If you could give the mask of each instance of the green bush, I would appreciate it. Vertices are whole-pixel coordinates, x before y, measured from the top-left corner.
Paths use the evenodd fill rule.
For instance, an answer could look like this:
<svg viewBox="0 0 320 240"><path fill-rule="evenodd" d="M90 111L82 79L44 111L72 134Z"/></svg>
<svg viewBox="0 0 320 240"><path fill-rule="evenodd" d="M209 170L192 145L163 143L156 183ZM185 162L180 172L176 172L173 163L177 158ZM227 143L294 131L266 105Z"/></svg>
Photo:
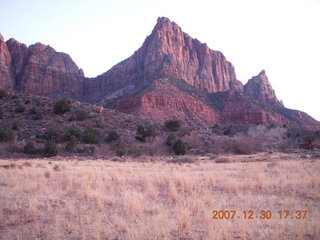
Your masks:
<svg viewBox="0 0 320 240"><path fill-rule="evenodd" d="M148 126L145 131L145 134L147 138L153 138L157 136L157 131L155 127L153 126Z"/></svg>
<svg viewBox="0 0 320 240"><path fill-rule="evenodd" d="M16 136L14 132L11 130L0 129L0 142L9 142L14 140Z"/></svg>
<svg viewBox="0 0 320 240"><path fill-rule="evenodd" d="M173 150L176 155L184 155L186 152L186 147L182 140L180 139L178 139L173 146Z"/></svg>
<svg viewBox="0 0 320 240"><path fill-rule="evenodd" d="M15 108L15 112L17 113L21 113L25 111L25 107L23 105L19 105Z"/></svg>
<svg viewBox="0 0 320 240"><path fill-rule="evenodd" d="M108 135L105 140L107 142L112 142L117 140L120 139L120 135L116 132L118 131L112 130L114 131L110 131L108 134Z"/></svg>
<svg viewBox="0 0 320 240"><path fill-rule="evenodd" d="M167 136L166 143L168 146L171 146L173 141L176 140L176 135L172 133L171 133Z"/></svg>
<svg viewBox="0 0 320 240"><path fill-rule="evenodd" d="M15 121L13 121L11 128L14 130L19 130L19 123L16 119Z"/></svg>
<svg viewBox="0 0 320 240"><path fill-rule="evenodd" d="M26 104L30 104L30 100L28 99L26 99L24 103Z"/></svg>
<svg viewBox="0 0 320 240"><path fill-rule="evenodd" d="M84 142L90 144L94 144L98 143L98 139L97 137L98 133L95 129L91 127L87 127L84 131L82 137Z"/></svg>
<svg viewBox="0 0 320 240"><path fill-rule="evenodd" d="M83 110L82 110L78 112L73 118L78 121L82 121L87 119L89 117L89 113L87 111Z"/></svg>
<svg viewBox="0 0 320 240"><path fill-rule="evenodd" d="M58 154L58 150L57 145L55 141L51 139L52 140L49 140L45 143L44 154L46 157L50 157L55 156Z"/></svg>
<svg viewBox="0 0 320 240"><path fill-rule="evenodd" d="M167 120L164 124L165 127L171 131L177 131L181 126L181 122L178 120Z"/></svg>
<svg viewBox="0 0 320 240"><path fill-rule="evenodd" d="M77 138L75 136L71 136L70 139L66 145L65 150L69 152L74 152L76 147L78 143Z"/></svg>
<svg viewBox="0 0 320 240"><path fill-rule="evenodd" d="M69 111L70 111L71 108L71 104L69 99L65 98L62 98L60 99L55 103L54 108L54 113L57 114L63 114Z"/></svg>
<svg viewBox="0 0 320 240"><path fill-rule="evenodd" d="M195 157L186 155L184 156L180 156L168 161L168 162L173 163L195 163L196 161Z"/></svg>
<svg viewBox="0 0 320 240"><path fill-rule="evenodd" d="M135 138L141 142L146 142L146 139L154 138L157 134L157 131L155 127L153 126L148 126L145 128L144 126L140 125L138 125L137 128L137 134Z"/></svg>
<svg viewBox="0 0 320 240"><path fill-rule="evenodd" d="M66 136L67 141L68 140L70 140L72 136L76 137L76 139L80 139L82 134L81 135L81 131L80 128L76 127L78 126L72 125L68 128Z"/></svg>
<svg viewBox="0 0 320 240"><path fill-rule="evenodd" d="M32 140L28 140L25 146L24 147L24 153L30 154L34 154L36 153L35 144Z"/></svg>

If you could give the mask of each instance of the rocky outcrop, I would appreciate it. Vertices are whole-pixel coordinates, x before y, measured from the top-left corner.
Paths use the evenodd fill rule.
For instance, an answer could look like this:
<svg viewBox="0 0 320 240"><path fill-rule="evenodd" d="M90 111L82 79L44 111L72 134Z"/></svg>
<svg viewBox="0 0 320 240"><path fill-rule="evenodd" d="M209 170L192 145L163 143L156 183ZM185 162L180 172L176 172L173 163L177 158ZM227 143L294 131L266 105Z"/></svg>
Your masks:
<svg viewBox="0 0 320 240"><path fill-rule="evenodd" d="M6 44L2 35L0 33L0 89L4 89L8 90L13 88L13 79L11 71L11 56Z"/></svg>
<svg viewBox="0 0 320 240"><path fill-rule="evenodd" d="M277 98L275 92L272 87L264 70L262 70L258 75L253 77L245 84L244 89L245 93L249 95L255 99L262 102L272 104L281 104L281 103Z"/></svg>
<svg viewBox="0 0 320 240"><path fill-rule="evenodd" d="M69 55L57 52L49 46L44 45L40 43L32 45L28 48L28 57L23 69L23 74L19 82L19 89L24 92L43 95L56 93L61 94L76 95L81 94L83 73L72 60Z"/></svg>
<svg viewBox="0 0 320 240"><path fill-rule="evenodd" d="M102 89L104 93L112 92L122 88L129 84L140 85L147 81L163 76L168 76L184 80L189 84L197 88L206 90L209 92L216 92L229 90L235 88L242 91L242 84L237 80L233 64L229 63L221 52L211 50L206 45L184 33L178 25L167 18L158 18L157 23L150 36L147 37L141 48L136 51L131 57L118 64L107 72L99 76L93 81L94 89L89 92L96 93Z"/></svg>
<svg viewBox="0 0 320 240"><path fill-rule="evenodd" d="M24 44L20 43L14 39L10 39L5 43L2 38L0 41L1 52L0 53L0 88L7 89L13 88L18 91L31 94L46 95L59 94L77 97L81 97L84 93L83 88L84 74L67 54L57 52L49 46L37 43L28 47Z"/></svg>
<svg viewBox="0 0 320 240"><path fill-rule="evenodd" d="M219 121L218 117L212 108L208 106L202 101L182 91L171 83L167 78L156 80L153 87L148 91L135 96L122 99L116 102L113 107L121 112L130 113L137 115L140 117L162 123L167 120L174 119L180 120L191 126L206 126L211 125Z"/></svg>

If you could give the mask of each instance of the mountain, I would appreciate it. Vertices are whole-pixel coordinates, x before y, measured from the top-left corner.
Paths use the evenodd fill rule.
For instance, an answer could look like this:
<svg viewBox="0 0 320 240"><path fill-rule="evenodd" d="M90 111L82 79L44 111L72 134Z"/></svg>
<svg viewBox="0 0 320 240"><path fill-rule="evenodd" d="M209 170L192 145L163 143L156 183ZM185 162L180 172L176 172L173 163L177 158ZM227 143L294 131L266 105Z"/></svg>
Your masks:
<svg viewBox="0 0 320 240"><path fill-rule="evenodd" d="M210 126L216 123L264 123L287 124L314 130L320 128L320 123L305 113L285 108L282 102L278 100L265 72L261 71L257 76L253 77L244 85L237 79L234 67L221 52L212 50L206 45L184 33L178 25L167 18L161 17L150 34L139 49L130 57L116 65L106 72L94 78L85 78L82 70L78 68L69 55L57 52L49 46L38 43L28 47L12 39L4 43L3 36L0 41L0 88L33 94L53 96L67 96L82 101L92 103L159 122L171 119L180 119L187 125L198 126Z"/></svg>

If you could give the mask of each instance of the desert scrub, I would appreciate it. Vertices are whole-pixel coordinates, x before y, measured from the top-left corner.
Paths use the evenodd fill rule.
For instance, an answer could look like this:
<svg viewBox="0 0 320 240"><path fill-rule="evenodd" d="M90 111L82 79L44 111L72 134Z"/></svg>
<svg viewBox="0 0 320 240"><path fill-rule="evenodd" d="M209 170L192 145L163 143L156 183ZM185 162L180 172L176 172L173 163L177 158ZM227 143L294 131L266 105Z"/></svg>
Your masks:
<svg viewBox="0 0 320 240"><path fill-rule="evenodd" d="M165 127L171 131L177 131L181 126L181 122L178 120L169 120L165 122L164 125Z"/></svg>
<svg viewBox="0 0 320 240"><path fill-rule="evenodd" d="M82 138L85 143L92 144L97 144L98 142L98 137L97 139L98 131L91 127L87 127L84 131L82 135Z"/></svg>
<svg viewBox="0 0 320 240"><path fill-rule="evenodd" d="M19 105L15 108L15 112L17 113L21 113L25 111L25 107L23 105Z"/></svg>
<svg viewBox="0 0 320 240"><path fill-rule="evenodd" d="M56 156L58 153L58 148L56 142L53 140L49 140L45 143L44 154L47 158L48 157Z"/></svg>
<svg viewBox="0 0 320 240"><path fill-rule="evenodd" d="M65 150L69 152L74 152L76 147L78 143L78 141L76 137L72 135L70 138L70 139L66 145Z"/></svg>
<svg viewBox="0 0 320 240"><path fill-rule="evenodd" d="M9 142L14 140L16 136L16 135L12 130L0 129L0 142Z"/></svg>
<svg viewBox="0 0 320 240"><path fill-rule="evenodd" d="M186 147L184 143L181 139L178 139L175 143L172 148L175 154L178 155L184 155L186 152Z"/></svg>
<svg viewBox="0 0 320 240"><path fill-rule="evenodd" d="M19 124L18 120L15 120L13 121L11 126L12 130L19 130Z"/></svg>
<svg viewBox="0 0 320 240"><path fill-rule="evenodd" d="M57 114L61 114L61 115L69 111L70 111L71 105L70 100L66 98L62 98L60 99L55 103L54 108L54 113Z"/></svg>
<svg viewBox="0 0 320 240"><path fill-rule="evenodd" d="M84 110L80 110L80 111L76 113L76 115L72 117L72 120L80 121L84 121L84 120L88 119L89 115L89 114L88 112Z"/></svg>
<svg viewBox="0 0 320 240"><path fill-rule="evenodd" d="M174 159L167 161L170 163L194 163L196 162L196 158L194 156L186 155L185 156L181 156L173 158Z"/></svg>
<svg viewBox="0 0 320 240"><path fill-rule="evenodd" d="M29 139L24 147L24 150L23 148L24 153L31 154L35 154L36 152L35 144L34 141L30 140Z"/></svg>
<svg viewBox="0 0 320 240"><path fill-rule="evenodd" d="M112 142L117 140L120 139L120 135L116 132L118 131L112 130L114 131L110 131L108 134L108 135L105 140L107 142Z"/></svg>

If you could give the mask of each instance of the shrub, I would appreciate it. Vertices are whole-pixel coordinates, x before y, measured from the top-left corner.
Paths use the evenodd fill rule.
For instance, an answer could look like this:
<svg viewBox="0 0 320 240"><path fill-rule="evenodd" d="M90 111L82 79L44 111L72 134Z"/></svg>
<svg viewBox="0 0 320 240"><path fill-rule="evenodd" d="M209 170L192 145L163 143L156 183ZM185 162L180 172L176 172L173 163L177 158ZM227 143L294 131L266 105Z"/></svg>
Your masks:
<svg viewBox="0 0 320 240"><path fill-rule="evenodd" d="M250 154L262 151L262 141L259 139L251 137L246 136L242 136L240 137L234 141L234 144L233 149L235 153L240 154Z"/></svg>
<svg viewBox="0 0 320 240"><path fill-rule="evenodd" d="M171 131L177 131L181 126L181 122L178 120L167 120L164 124L165 127Z"/></svg>
<svg viewBox="0 0 320 240"><path fill-rule="evenodd" d="M108 134L108 135L105 140L106 142L110 142L115 141L119 139L120 139L120 135L116 132L118 131L110 131Z"/></svg>
<svg viewBox="0 0 320 240"><path fill-rule="evenodd" d="M155 138L153 137L157 136L157 131L155 127L150 125L150 126L147 127L145 133L147 138Z"/></svg>
<svg viewBox="0 0 320 240"><path fill-rule="evenodd" d="M54 108L54 113L57 114L63 114L69 111L70 111L71 106L70 101L70 100L66 98L62 98L60 99L55 103Z"/></svg>
<svg viewBox="0 0 320 240"><path fill-rule="evenodd" d="M196 161L195 157L186 155L184 156L180 156L168 161L168 162L173 163L195 163Z"/></svg>
<svg viewBox="0 0 320 240"><path fill-rule="evenodd" d="M70 140L72 136L76 137L76 139L80 139L81 137L81 132L80 128L76 127L78 126L72 125L68 128L66 136L67 141L68 140Z"/></svg>
<svg viewBox="0 0 320 240"><path fill-rule="evenodd" d="M314 146L313 145L316 138L315 135L311 134L313 135L310 135L304 136L302 140L303 140L302 144L301 145L302 148L309 149L313 149Z"/></svg>
<svg viewBox="0 0 320 240"><path fill-rule="evenodd" d="M44 139L49 140L54 140L56 143L61 137L60 128L59 130L57 126L51 126L47 129L46 130L42 136Z"/></svg>
<svg viewBox="0 0 320 240"><path fill-rule="evenodd" d="M3 117L3 112L1 106L0 108L0 119L4 118Z"/></svg>
<svg viewBox="0 0 320 240"><path fill-rule="evenodd" d="M172 141L176 140L176 135L172 133L171 133L167 136L166 143L169 147L170 146L172 145Z"/></svg>
<svg viewBox="0 0 320 240"><path fill-rule="evenodd" d="M13 121L11 128L14 130L19 130L19 123L16 119L15 121Z"/></svg>
<svg viewBox="0 0 320 240"><path fill-rule="evenodd" d="M0 99L2 99L8 96L8 93L4 90L0 90Z"/></svg>
<svg viewBox="0 0 320 240"><path fill-rule="evenodd" d="M87 111L83 110L82 110L78 112L74 118L75 120L80 121L86 120L89 116L89 113Z"/></svg>
<svg viewBox="0 0 320 240"><path fill-rule="evenodd" d="M9 142L14 140L16 136L14 132L10 130L0 129L0 142Z"/></svg>
<svg viewBox="0 0 320 240"><path fill-rule="evenodd" d="M25 111L25 107L23 105L19 105L15 108L15 112L17 113L21 113Z"/></svg>
<svg viewBox="0 0 320 240"><path fill-rule="evenodd" d="M36 108L33 107L29 109L29 113L32 114L36 114L37 111Z"/></svg>
<svg viewBox="0 0 320 240"><path fill-rule="evenodd" d="M137 134L135 138L140 141L142 142L146 142L146 139L154 138L157 134L157 132L154 126L148 126L147 128L143 127L145 126L139 125L137 127Z"/></svg>
<svg viewBox="0 0 320 240"><path fill-rule="evenodd" d="M30 102L29 98L28 100L27 98L24 103L27 104L31 103Z"/></svg>
<svg viewBox="0 0 320 240"><path fill-rule="evenodd" d="M50 157L55 156L58 154L58 150L57 145L55 141L51 139L52 140L49 140L45 143L44 154L46 157Z"/></svg>
<svg viewBox="0 0 320 240"><path fill-rule="evenodd" d="M176 155L184 155L186 152L186 147L182 140L180 139L178 139L173 146L173 150Z"/></svg>
<svg viewBox="0 0 320 240"><path fill-rule="evenodd" d="M76 137L73 135L70 137L70 139L67 144L65 148L66 151L70 152L74 152L75 148L76 147L78 142Z"/></svg>
<svg viewBox="0 0 320 240"><path fill-rule="evenodd" d="M37 153L36 152L35 145L33 141L32 140L28 140L25 146L24 147L24 153L31 154Z"/></svg>
<svg viewBox="0 0 320 240"><path fill-rule="evenodd" d="M125 145L121 139L117 139L119 140L113 142L111 146L112 150L114 151L117 156L122 157L125 153Z"/></svg>
<svg viewBox="0 0 320 240"><path fill-rule="evenodd" d="M98 143L98 141L97 137L98 133L95 129L91 127L87 127L84 131L82 137L84 142L90 144L94 144Z"/></svg>
<svg viewBox="0 0 320 240"><path fill-rule="evenodd" d="M33 117L34 120L42 120L43 118L43 114L40 112L36 112Z"/></svg>

